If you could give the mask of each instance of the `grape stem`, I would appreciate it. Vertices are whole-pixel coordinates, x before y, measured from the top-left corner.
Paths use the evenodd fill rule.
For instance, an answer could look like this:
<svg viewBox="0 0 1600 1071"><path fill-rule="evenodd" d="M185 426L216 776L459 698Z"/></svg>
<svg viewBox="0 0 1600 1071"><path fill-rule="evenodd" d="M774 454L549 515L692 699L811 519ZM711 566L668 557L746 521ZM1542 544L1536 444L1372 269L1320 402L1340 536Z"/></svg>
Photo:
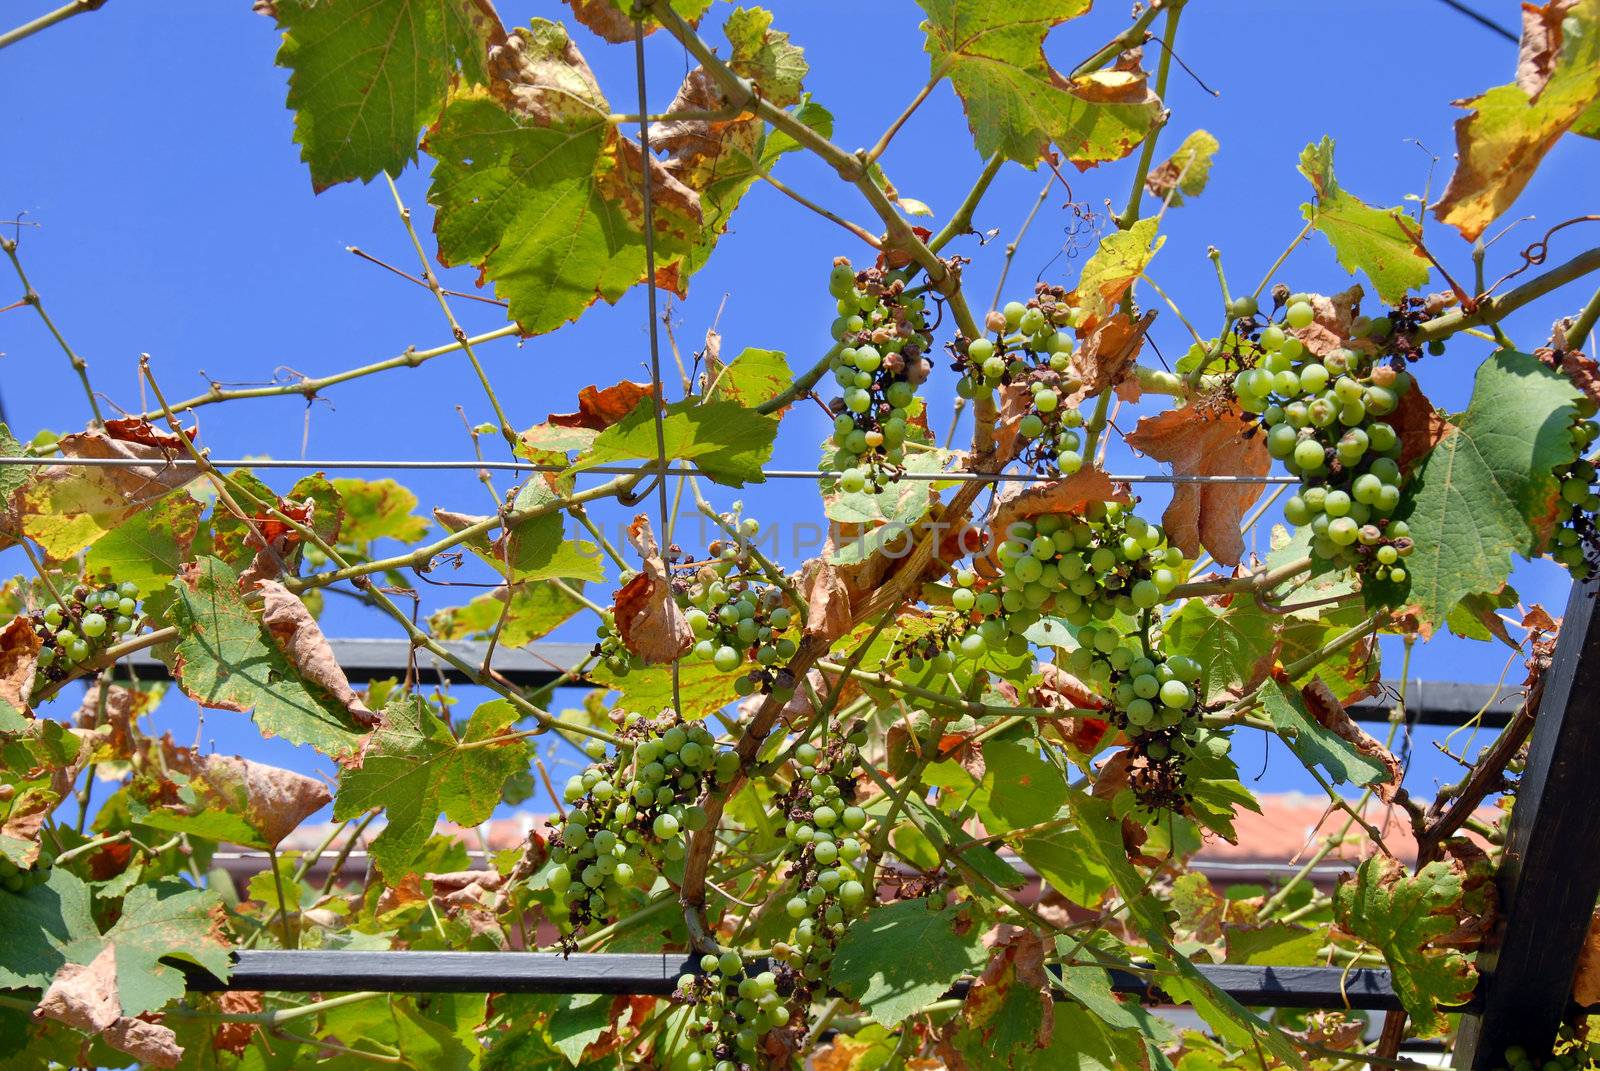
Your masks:
<svg viewBox="0 0 1600 1071"><path fill-rule="evenodd" d="M1600 290L1597 290L1583 309L1567 330L1566 337L1567 350L1576 350L1580 349L1600 318Z"/></svg>
<svg viewBox="0 0 1600 1071"><path fill-rule="evenodd" d="M1555 268L1516 287L1502 295L1483 298L1471 313L1461 309L1452 310L1421 324L1411 339L1418 344L1444 339L1464 329L1482 324L1493 324L1544 295L1578 278L1600 269L1600 246L1581 253Z"/></svg>
<svg viewBox="0 0 1600 1071"><path fill-rule="evenodd" d="M22 303L32 307L68 360L79 380L92 412L94 425L102 425L104 420L88 376L86 362L68 343L46 310L38 293L33 287L24 269L17 252L19 243L17 239L0 237L0 249L6 253L24 290ZM55 14L64 17L97 7L105 0L78 0L28 25L42 29ZM20 38L16 35L29 28L25 26L0 38L0 49Z"/></svg>
<svg viewBox="0 0 1600 1071"><path fill-rule="evenodd" d="M1138 220L1145 186L1159 136L1170 116L1170 110L1164 110L1149 131L1142 146L1128 202L1122 213L1113 218L1120 230L1127 230ZM1174 0L1165 6L1166 12L1162 40L1163 48L1158 64L1154 88L1155 97L1165 101L1175 38L1185 0Z"/></svg>

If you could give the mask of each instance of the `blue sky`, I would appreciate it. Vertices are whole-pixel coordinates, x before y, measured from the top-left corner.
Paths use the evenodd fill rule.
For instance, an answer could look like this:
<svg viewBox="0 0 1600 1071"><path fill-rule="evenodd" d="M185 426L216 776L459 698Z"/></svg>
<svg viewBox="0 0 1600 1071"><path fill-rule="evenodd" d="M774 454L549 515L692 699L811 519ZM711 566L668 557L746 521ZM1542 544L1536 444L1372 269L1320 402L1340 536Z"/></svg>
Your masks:
<svg viewBox="0 0 1600 1071"><path fill-rule="evenodd" d="M25 212L21 256L48 308L89 365L97 389L138 409L137 355L148 351L169 398L199 392L203 373L226 383L261 383L283 367L316 376L449 340L449 330L426 292L348 254L352 244L413 272L417 263L383 183L344 185L314 197L284 108L285 72L271 65L278 33L246 4L173 0L159 5L116 2L9 49L0 58L0 97L11 101L0 179L0 219ZM1235 290L1253 286L1298 230L1309 188L1294 166L1305 143L1331 134L1341 184L1372 203L1440 191L1451 170L1453 101L1511 78L1516 46L1430 0L1322 5L1227 0L1194 3L1183 19L1177 53L1219 97L1175 67L1167 100L1174 113L1157 158L1201 126L1222 142L1207 191L1165 217L1166 244L1150 271L1191 320L1214 329L1221 313L1206 246L1220 247ZM201 437L217 456L463 459L472 454L456 405L475 423L491 413L460 354L332 390L309 410L298 398L245 402L202 410ZM795 367L807 367L828 343L827 266L840 253L866 259L860 243L764 186L752 190L715 255L677 309L680 343L692 351L720 308L725 355L753 345L786 351ZM837 143L870 145L927 79L916 6L907 0L786 0L772 6L813 66L806 87L835 114ZM525 427L566 408L585 384L648 376L643 294L637 291L550 336L485 345L480 354L515 425ZM1071 283L1107 211L1126 202L1132 160L1070 176L1076 209L1055 189L1016 255L1007 296L1026 296L1037 278ZM17 434L81 426L87 414L62 356L32 316L17 310L0 317L0 399ZM899 189L947 215L980 169L958 101L943 85L898 136L882 162ZM1516 265L1516 252L1555 222L1591 209L1600 144L1564 138L1506 219L1535 215L1490 251L1491 277ZM1009 242L1043 184L1044 175L1007 167L975 221L1000 235L985 247L963 239L973 304L986 304ZM1413 677L1493 682L1505 652L1446 638L1417 650ZM259 738L240 716L211 711L198 737L224 749L304 769L324 768L312 754ZM1046 49L1057 66L1072 67L1126 24L1125 6L1109 2L1052 34ZM1465 338L1419 373L1431 400L1460 408L1488 344ZM817 517L815 492L805 483L777 482L717 498L780 524ZM632 51L572 31L617 111L635 111ZM808 195L859 221L870 214L823 166L791 156L779 176ZM1284 750L1241 738L1240 767L1260 788L1314 788ZM470 471L407 479L424 504L483 513L490 501ZM1277 277L1295 288L1331 292L1349 284L1319 237L1300 248ZM811 468L826 424L820 409L799 406L785 423L774 466ZM1588 296L1581 285L1508 321L1510 336L1529 349ZM664 108L688 65L680 48L660 34L648 41L651 104ZM1517 587L1559 614L1568 583L1552 564L1521 567ZM333 599L324 625L336 635L394 634L387 621ZM1429 244L1452 271L1470 279L1467 245L1430 220ZM1453 769L1419 738L1412 787L1424 792ZM158 721L183 741L197 738L193 706L170 698ZM499 309L458 299L455 313L473 333L503 324ZM1164 307L1152 337L1171 360L1187 345L1182 328ZM564 4L500 3L506 23L565 16ZM426 171L413 166L399 185L426 230ZM1581 250L1587 237L1576 227L1555 239L1554 262ZM1514 30L1518 5L1482 0L1485 13ZM942 373L930 391L934 412L947 411L952 384ZM466 600L471 591L424 590L428 608ZM1146 471L1149 465L1114 447L1112 471ZM444 273L447 285L472 289L471 269ZM1158 513L1166 494L1151 488L1145 510ZM0 305L14 285L0 278Z"/></svg>

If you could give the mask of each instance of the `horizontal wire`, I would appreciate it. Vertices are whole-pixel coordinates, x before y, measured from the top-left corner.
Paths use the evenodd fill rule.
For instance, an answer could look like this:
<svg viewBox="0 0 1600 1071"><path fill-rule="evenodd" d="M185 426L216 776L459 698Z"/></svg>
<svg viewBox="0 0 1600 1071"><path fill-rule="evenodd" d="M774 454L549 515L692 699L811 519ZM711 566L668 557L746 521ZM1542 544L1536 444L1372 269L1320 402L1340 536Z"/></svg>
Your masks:
<svg viewBox="0 0 1600 1071"><path fill-rule="evenodd" d="M242 468L312 470L370 469L375 470L490 470L524 472L567 473L571 466L499 461L345 460L218 459L205 462L209 466L223 469ZM201 462L188 458L174 458L166 461L119 458L0 457L0 465L82 467L159 468L200 467ZM1108 474L1109 480L1126 483L1186 484L1195 483L1257 485L1299 483L1295 476L1120 474ZM1049 483L1063 478L1030 473L956 472L903 472L896 479L927 482L1010 482ZM589 474L650 476L659 473L655 465L637 466L592 466L579 469L574 475ZM764 478L811 480L836 477L838 473L819 470L762 470ZM681 477L714 475L693 466L667 468L663 475Z"/></svg>

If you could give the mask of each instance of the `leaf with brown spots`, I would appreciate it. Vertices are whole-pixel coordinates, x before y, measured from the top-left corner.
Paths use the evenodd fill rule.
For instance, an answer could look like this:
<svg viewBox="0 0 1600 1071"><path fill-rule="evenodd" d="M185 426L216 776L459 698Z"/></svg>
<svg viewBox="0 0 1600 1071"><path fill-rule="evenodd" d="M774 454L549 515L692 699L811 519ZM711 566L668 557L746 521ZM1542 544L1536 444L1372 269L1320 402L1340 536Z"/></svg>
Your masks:
<svg viewBox="0 0 1600 1071"><path fill-rule="evenodd" d="M301 822L332 801L332 795L322 781L285 769L233 756L200 753L196 749L173 746L169 738L165 742L161 773L140 781L130 803L137 809L137 822L154 828L197 835L207 839L261 849L275 849Z"/></svg>
<svg viewBox="0 0 1600 1071"><path fill-rule="evenodd" d="M646 664L669 663L683 654L694 642L692 630L673 597L667 568L648 519L644 514L638 514L628 529L628 539L642 559L642 570L615 594L613 607L615 623L625 646Z"/></svg>
<svg viewBox="0 0 1600 1071"><path fill-rule="evenodd" d="M1388 774L1386 778L1366 783L1375 790L1381 800L1387 803L1393 801L1401 783L1402 772L1397 758L1378 741L1357 725L1324 681L1314 680L1301 688L1301 696L1307 711L1318 725L1349 745L1363 758L1375 763Z"/></svg>
<svg viewBox="0 0 1600 1071"><path fill-rule="evenodd" d="M1202 402L1141 419L1126 441L1129 446L1155 459L1169 463L1174 476L1265 476L1272 464L1263 435L1250 433L1256 426L1234 403L1221 404ZM1240 529L1241 518L1262 494L1262 483L1179 483L1162 518L1169 540L1191 558L1197 557L1202 547L1220 564L1234 566L1242 559L1244 544Z"/></svg>
<svg viewBox="0 0 1600 1071"><path fill-rule="evenodd" d="M1020 1068L1036 1066L1039 1051L1048 1047L1054 1030L1054 1002L1043 964L1046 941L1029 931L1008 936L992 952L989 961L969 989L959 1016L946 1026L938 1048L953 1071L981 1068Z"/></svg>
<svg viewBox="0 0 1600 1071"><path fill-rule="evenodd" d="M573 413L551 413L546 423L555 427L588 429L598 432L620 421L636 408L640 402L655 393L651 384L631 381L622 381L603 389L593 385L582 388L578 398L578 411Z"/></svg>
<svg viewBox="0 0 1600 1071"><path fill-rule="evenodd" d="M1543 347L1534 351L1534 356L1547 365L1555 369L1565 376L1590 400L1600 406L1600 364L1580 351L1573 349ZM1561 345L1561 334L1557 332L1557 341L1553 346Z"/></svg>

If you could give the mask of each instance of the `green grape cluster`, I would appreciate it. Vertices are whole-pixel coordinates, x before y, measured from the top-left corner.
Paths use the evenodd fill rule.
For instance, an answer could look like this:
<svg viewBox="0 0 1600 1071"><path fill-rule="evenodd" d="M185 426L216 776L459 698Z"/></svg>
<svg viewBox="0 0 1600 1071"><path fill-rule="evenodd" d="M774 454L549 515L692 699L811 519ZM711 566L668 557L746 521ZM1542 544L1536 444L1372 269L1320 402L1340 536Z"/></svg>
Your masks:
<svg viewBox="0 0 1600 1071"><path fill-rule="evenodd" d="M761 1038L768 1032L788 1025L792 1014L779 990L779 978L770 970L751 975L738 951L728 950L719 955L705 954L700 961L701 975L686 974L679 977L673 1000L692 1005L695 1010L687 1031L691 1046L681 1065L689 1071L742 1071L767 1064L759 1053Z"/></svg>
<svg viewBox="0 0 1600 1071"><path fill-rule="evenodd" d="M734 686L739 695L773 691L779 685L777 667L793 658L798 648L797 640L784 634L797 624L795 611L783 589L774 583L754 557L751 541L759 535L760 525L754 518L746 518L737 524L738 539L712 542L708 548L709 560L673 577L674 594L696 638L689 657L710 662L723 674L743 671Z"/></svg>
<svg viewBox="0 0 1600 1071"><path fill-rule="evenodd" d="M1061 617L1077 627L1109 619L1118 612L1134 614L1157 607L1187 576L1187 564L1181 549L1168 544L1164 531L1119 502L1093 502L1080 514L1047 514L1013 525L993 554L1001 569L997 582L980 589L977 576L969 571L958 572L951 602L958 611L976 613L982 620L959 639L958 650L968 657L979 657L993 647L1003 647L1014 655L1026 652L1025 632L1045 614Z"/></svg>
<svg viewBox="0 0 1600 1071"><path fill-rule="evenodd" d="M1406 523L1391 516L1400 504L1404 477L1398 461L1402 447L1395 427L1383 419L1394 413L1413 383L1401 360L1380 355L1392 324L1386 316L1358 323L1353 344L1337 347L1318 358L1287 330L1308 327L1315 313L1306 295L1291 295L1281 324L1269 323L1259 332L1259 364L1238 373L1233 386L1242 409L1261 414L1268 452L1301 480L1298 491L1285 502L1284 515L1291 524L1310 527L1312 554L1321 559L1358 568L1364 575L1400 584L1409 578L1401 560L1414 549Z"/></svg>
<svg viewBox="0 0 1600 1071"><path fill-rule="evenodd" d="M552 823L549 851L548 887L566 901L572 923L569 946L584 927L606 918L629 891L648 888L664 862L681 858L685 854L684 834L703 828L708 818L697 803L709 781L725 783L736 774L739 762L734 752L718 750L713 736L701 723L685 722L669 709L652 720L634 712L622 715L618 735L625 743L613 754L602 741L589 740L584 747L592 762L564 785L563 799L574 808Z"/></svg>
<svg viewBox="0 0 1600 1071"><path fill-rule="evenodd" d="M41 642L37 663L39 684L60 681L71 675L75 668L101 654L118 641L138 631L142 623L138 608L139 588L130 581L117 585L77 584L63 602L54 602L31 613L34 632Z"/></svg>
<svg viewBox="0 0 1600 1071"><path fill-rule="evenodd" d="M843 257L835 262L828 287L838 303L839 316L834 322L832 335L841 344L830 365L843 393L828 404L833 417L833 469L838 472L838 487L849 494L865 489L880 490L901 474L917 390L933 369L928 354L932 339L922 296L906 292L904 274L875 266L856 273Z"/></svg>
<svg viewBox="0 0 1600 1071"><path fill-rule="evenodd" d="M1129 636L1113 625L1083 625L1076 633L1077 645L1065 661L1072 672L1112 700L1111 722L1130 736L1135 758L1129 777L1136 799L1149 808L1180 808L1186 798L1184 769L1194 730L1200 727L1201 706L1195 688L1203 672L1200 663L1184 655L1165 655L1160 648L1160 636L1153 626Z"/></svg>
<svg viewBox="0 0 1600 1071"><path fill-rule="evenodd" d="M1562 1037L1558 1039L1550 1056L1542 1060L1536 1059L1522 1046L1509 1046L1503 1054L1503 1062L1500 1071L1597 1071L1600 1067L1600 1044L1573 1036L1570 1030L1564 1030Z"/></svg>
<svg viewBox="0 0 1600 1071"><path fill-rule="evenodd" d="M1028 390L1028 407L1018 421L1019 460L1035 472L1046 475L1073 474L1082 467L1082 413L1067 402L1084 386L1072 369L1073 340L1067 330L1078 322L1080 312L1068 304L1064 290L1042 283L1030 303L1009 302L994 319L995 338L957 339L951 346L955 359L951 367L962 374L956 389L963 398L985 396L1001 385L1016 385Z"/></svg>
<svg viewBox="0 0 1600 1071"><path fill-rule="evenodd" d="M1600 494L1596 490L1597 466L1583 455L1600 436L1600 423L1595 422L1595 405L1585 397L1570 432L1574 448L1580 457L1559 473L1560 493L1565 514L1555 533L1551 556L1581 582L1592 579L1600 567L1600 529L1596 522L1596 514L1600 512Z"/></svg>
<svg viewBox="0 0 1600 1071"><path fill-rule="evenodd" d="M786 964L801 1008L808 1004L811 991L825 978L835 949L849 921L868 905L873 887L869 847L861 833L869 820L865 810L853 803L860 746L867 739L864 729L856 729L845 741L836 737L821 748L806 742L795 748L793 781L779 803L788 848L788 877L793 889L783 908L796 927L791 940L775 945L774 954Z"/></svg>

